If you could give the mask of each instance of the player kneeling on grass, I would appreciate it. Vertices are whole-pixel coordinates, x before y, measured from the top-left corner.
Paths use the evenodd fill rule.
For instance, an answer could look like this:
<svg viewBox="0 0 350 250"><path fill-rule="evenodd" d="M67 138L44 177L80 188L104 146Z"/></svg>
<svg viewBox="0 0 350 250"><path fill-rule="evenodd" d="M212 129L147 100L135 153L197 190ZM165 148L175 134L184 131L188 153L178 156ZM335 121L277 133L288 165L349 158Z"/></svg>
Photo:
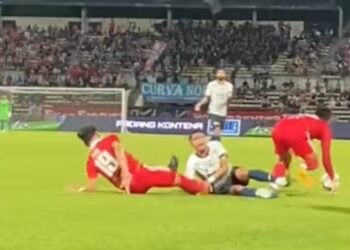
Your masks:
<svg viewBox="0 0 350 250"><path fill-rule="evenodd" d="M291 152L305 160L302 166L305 170L301 170L301 180L307 184L310 180L307 179L306 171L312 171L318 168L318 158L311 141L314 139L320 140L322 149L322 159L325 170L331 182L330 189L335 193L338 186L338 180L336 180L331 159L331 148L332 134L328 122L331 118L332 113L329 108L321 106L317 108L315 115L294 115L288 116L280 120L275 126L272 133L272 136L275 147L275 152L279 158L279 162L274 166L273 175L278 181L276 182L283 186L288 185L288 174L292 156Z"/></svg>
<svg viewBox="0 0 350 250"><path fill-rule="evenodd" d="M271 182L275 180L267 173L259 170L249 170L239 167L235 167L231 168L228 158L228 153L219 141L209 141L207 135L202 131L194 131L189 137L189 141L195 152L190 156L187 162L185 176L191 179L195 179L196 176L205 181L211 189L209 193L223 195L238 195L252 197L258 197L268 199L277 197L277 193L273 190L266 188L262 188L256 189L247 187L250 179L252 179L263 182Z"/></svg>
<svg viewBox="0 0 350 250"><path fill-rule="evenodd" d="M116 187L122 190L127 194L144 194L150 189L156 187L178 187L191 194L197 194L208 189L206 183L202 182L191 180L176 173L178 163L174 156L169 167L173 169L148 168L123 149L118 137L115 135L110 135L102 138L97 132L97 129L93 126L88 126L80 129L78 136L89 149L89 155L86 169L88 178L88 184L83 187L77 187L74 191L83 192L93 192L96 188L96 180L99 174L103 176L111 182Z"/></svg>

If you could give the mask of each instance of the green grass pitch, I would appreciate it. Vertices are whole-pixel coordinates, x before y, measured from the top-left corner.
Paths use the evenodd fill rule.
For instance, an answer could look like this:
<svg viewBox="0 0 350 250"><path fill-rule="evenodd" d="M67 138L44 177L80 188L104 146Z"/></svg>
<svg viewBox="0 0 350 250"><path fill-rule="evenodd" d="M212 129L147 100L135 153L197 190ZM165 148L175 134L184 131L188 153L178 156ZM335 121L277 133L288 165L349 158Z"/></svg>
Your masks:
<svg viewBox="0 0 350 250"><path fill-rule="evenodd" d="M66 192L64 188L67 184L85 184L85 163L87 151L73 133L45 132L30 133L15 132L0 134L0 250L105 250L109 249L148 250L219 250L223 249L242 250L350 250L350 172L349 165L350 141L335 141L333 151L334 162L341 177L341 187L338 194L334 197L322 190L318 178L323 172L319 169L313 175L318 184L311 188L306 188L296 182L281 194L278 200L260 200L235 197L189 196L176 189L166 190L154 190L147 196L127 196L116 193L114 189L103 180L99 181L101 192L93 194L78 194ZM183 165L191 150L185 136L122 135L122 141L128 150L146 163L154 165L166 164L171 154L178 154ZM225 138L223 142L229 152L233 164L269 170L275 161L272 145L269 139L243 138ZM293 168L295 170L298 162L294 161Z"/></svg>

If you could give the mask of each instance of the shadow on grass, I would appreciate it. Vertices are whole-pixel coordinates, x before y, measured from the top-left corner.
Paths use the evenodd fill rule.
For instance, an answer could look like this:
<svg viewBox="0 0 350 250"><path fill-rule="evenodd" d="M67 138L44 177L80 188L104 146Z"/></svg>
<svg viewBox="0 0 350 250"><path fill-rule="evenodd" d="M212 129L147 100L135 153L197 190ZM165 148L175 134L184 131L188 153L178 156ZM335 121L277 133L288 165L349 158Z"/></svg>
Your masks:
<svg viewBox="0 0 350 250"><path fill-rule="evenodd" d="M304 197L308 195L306 194L308 193L299 191L293 190L289 190L287 191L281 192L283 196L292 197Z"/></svg>
<svg viewBox="0 0 350 250"><path fill-rule="evenodd" d="M312 205L307 207L316 210L331 212L345 214L350 215L350 207L340 207L336 206L320 205Z"/></svg>
<svg viewBox="0 0 350 250"><path fill-rule="evenodd" d="M183 193L179 191L175 190L168 190L166 191L151 191L145 194L133 194L133 196L141 195L144 196L144 195L151 196L157 196L174 195L183 195ZM124 195L124 193L120 191L116 190L97 190L93 193L99 194L112 195Z"/></svg>

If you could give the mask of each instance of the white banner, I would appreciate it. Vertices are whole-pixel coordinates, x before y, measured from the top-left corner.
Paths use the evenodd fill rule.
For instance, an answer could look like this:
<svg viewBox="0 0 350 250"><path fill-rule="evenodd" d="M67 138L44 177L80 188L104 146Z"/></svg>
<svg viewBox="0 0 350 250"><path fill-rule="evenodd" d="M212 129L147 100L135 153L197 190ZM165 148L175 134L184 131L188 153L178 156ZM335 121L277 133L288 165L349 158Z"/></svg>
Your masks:
<svg viewBox="0 0 350 250"><path fill-rule="evenodd" d="M153 46L152 50L146 63L144 69L145 71L149 71L151 70L153 66L155 61L159 58L165 49L167 45L165 42L157 41L156 41Z"/></svg>

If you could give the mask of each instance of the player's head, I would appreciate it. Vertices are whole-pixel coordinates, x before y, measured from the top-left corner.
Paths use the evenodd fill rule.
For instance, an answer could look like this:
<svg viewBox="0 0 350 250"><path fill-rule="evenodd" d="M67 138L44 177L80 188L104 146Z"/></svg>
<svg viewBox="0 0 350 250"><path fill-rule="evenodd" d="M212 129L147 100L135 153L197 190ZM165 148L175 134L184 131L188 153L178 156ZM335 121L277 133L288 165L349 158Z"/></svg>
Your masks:
<svg viewBox="0 0 350 250"><path fill-rule="evenodd" d="M331 119L332 113L331 109L329 107L323 106L318 106L315 113L321 120L328 121Z"/></svg>
<svg viewBox="0 0 350 250"><path fill-rule="evenodd" d="M202 130L195 130L197 131L193 131L189 136L189 140L191 145L196 152L200 154L205 152L207 149L208 138L206 133Z"/></svg>
<svg viewBox="0 0 350 250"><path fill-rule="evenodd" d="M77 136L83 141L86 146L90 146L91 141L97 136L97 128L95 126L91 125L83 127L78 131Z"/></svg>
<svg viewBox="0 0 350 250"><path fill-rule="evenodd" d="M225 80L226 78L226 74L224 70L220 69L216 71L216 78L221 81Z"/></svg>

